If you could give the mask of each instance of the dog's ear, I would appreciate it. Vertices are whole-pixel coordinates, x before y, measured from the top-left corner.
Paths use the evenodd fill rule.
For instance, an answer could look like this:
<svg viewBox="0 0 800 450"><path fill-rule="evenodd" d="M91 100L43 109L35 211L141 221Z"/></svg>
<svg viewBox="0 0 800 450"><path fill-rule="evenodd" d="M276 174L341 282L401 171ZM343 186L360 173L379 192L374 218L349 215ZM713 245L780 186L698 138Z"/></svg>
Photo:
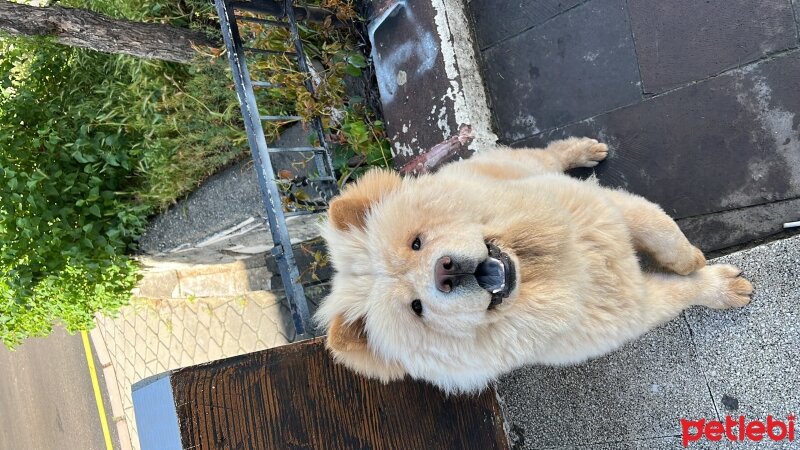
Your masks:
<svg viewBox="0 0 800 450"><path fill-rule="evenodd" d="M375 169L366 173L355 183L347 186L339 197L334 199L330 205L328 213L329 219L336 229L346 231L352 228L364 228L367 215L371 207L389 193L397 189L402 184L402 179L397 173L386 170Z"/></svg>
<svg viewBox="0 0 800 450"><path fill-rule="evenodd" d="M329 327L327 340L329 348L335 351L345 352L362 351L367 350L367 340L364 321L361 317L350 323L345 322L344 317L340 314L334 318Z"/></svg>
<svg viewBox="0 0 800 450"><path fill-rule="evenodd" d="M364 319L360 318L350 322L346 321L343 315L339 314L333 318L329 326L326 340L327 346L336 360L360 374L372 378L376 378L386 382L402 378L406 373L397 362L385 360L377 355L369 348Z"/></svg>

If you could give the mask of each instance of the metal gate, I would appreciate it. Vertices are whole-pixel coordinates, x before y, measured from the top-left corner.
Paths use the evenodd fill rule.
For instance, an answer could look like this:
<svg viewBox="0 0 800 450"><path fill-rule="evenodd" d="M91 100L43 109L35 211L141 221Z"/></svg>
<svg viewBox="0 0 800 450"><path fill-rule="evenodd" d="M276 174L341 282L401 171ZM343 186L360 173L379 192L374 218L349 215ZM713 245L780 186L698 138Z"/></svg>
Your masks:
<svg viewBox="0 0 800 450"><path fill-rule="evenodd" d="M337 192L337 184L330 153L325 137L320 117L315 117L308 122L316 133L319 146L276 148L268 146L262 123L266 121L279 122L302 119L298 116L265 115L260 112L255 89L281 89L282 87L263 80L251 80L246 58L256 55L283 55L292 59L305 77L305 88L314 96L315 92L308 63L298 31L297 17L310 18L315 9L295 6L291 0L261 0L243 1L215 0L216 7L232 70L233 79L240 104L251 151L274 245L271 252L276 261L291 311L298 341L313 336L313 326L310 320L309 306L304 292L286 223L287 216L319 212L327 207L327 200ZM315 204L311 209L299 211L285 211L271 155L286 152L305 152L313 154L316 176L306 179L322 197L324 204ZM279 52L271 49L247 47L243 45L237 22L253 22L267 26L282 27L289 30L294 51Z"/></svg>

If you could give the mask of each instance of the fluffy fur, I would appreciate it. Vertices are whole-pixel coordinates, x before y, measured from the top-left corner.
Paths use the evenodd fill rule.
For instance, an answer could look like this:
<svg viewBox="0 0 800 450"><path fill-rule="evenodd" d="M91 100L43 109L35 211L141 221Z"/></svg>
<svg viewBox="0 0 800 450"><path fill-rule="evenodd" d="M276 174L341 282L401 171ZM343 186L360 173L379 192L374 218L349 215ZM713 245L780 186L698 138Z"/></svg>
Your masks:
<svg viewBox="0 0 800 450"><path fill-rule="evenodd" d="M335 271L331 293L323 302L314 318L328 331L328 347L338 361L364 375L387 381L406 376L428 380L449 393L480 390L500 375L525 364L575 364L606 353L675 316L692 304L716 308L740 307L748 304L753 288L732 265L707 266L702 252L688 242L673 220L656 205L640 197L561 174L572 167L592 167L607 156L607 146L592 139L574 138L554 142L544 149L513 149L499 148L444 167L435 174L405 179L392 172L374 170L349 187L332 203L324 232ZM475 283L464 283L446 294L435 288L433 264L444 255L472 265L487 259L487 242L493 243L510 256L517 269L517 283L510 296L490 310L491 295ZM641 271L636 250L647 253L666 270L662 274ZM421 316L410 305L418 298L423 306ZM421 244L418 251L411 246L418 236Z"/></svg>

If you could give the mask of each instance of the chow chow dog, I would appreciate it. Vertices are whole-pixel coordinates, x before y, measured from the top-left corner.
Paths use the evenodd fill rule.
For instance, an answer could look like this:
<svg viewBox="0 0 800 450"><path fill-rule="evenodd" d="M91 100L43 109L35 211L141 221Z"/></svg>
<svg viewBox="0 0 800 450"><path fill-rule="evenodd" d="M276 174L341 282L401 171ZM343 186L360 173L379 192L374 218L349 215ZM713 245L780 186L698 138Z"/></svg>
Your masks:
<svg viewBox="0 0 800 450"><path fill-rule="evenodd" d="M387 381L407 376L428 381L448 392L478 391L502 374L526 364L574 364L607 353L695 305L721 309L747 305L753 286L731 265L707 265L703 253L686 239L674 221L658 206L636 195L567 176L561 172L576 167L594 167L607 156L608 147L591 138L571 138L554 142L543 149L494 149L442 167L438 172L408 179L384 170L369 171L332 201L323 231L334 270L331 293L321 304L314 318L327 332L327 345L336 360L363 375ZM647 254L664 269L648 273L640 268L637 251Z"/></svg>

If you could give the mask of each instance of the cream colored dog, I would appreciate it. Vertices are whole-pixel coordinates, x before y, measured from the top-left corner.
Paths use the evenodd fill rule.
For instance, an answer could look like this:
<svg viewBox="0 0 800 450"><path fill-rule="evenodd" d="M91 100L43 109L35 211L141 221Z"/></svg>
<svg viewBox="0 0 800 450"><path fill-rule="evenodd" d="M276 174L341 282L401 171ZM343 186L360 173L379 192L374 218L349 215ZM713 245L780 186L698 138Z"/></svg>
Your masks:
<svg viewBox="0 0 800 450"><path fill-rule="evenodd" d="M404 179L393 172L374 170L349 187L331 204L324 234L335 271L331 292L314 317L328 332L328 346L337 360L363 375L387 381L407 375L429 381L450 393L479 390L500 375L525 364L572 364L605 354L675 316L692 304L715 308L742 307L749 302L753 286L731 265L708 266L701 251L689 243L673 220L656 205L640 197L569 177L560 172L575 167L593 167L607 156L607 146L592 139L572 138L554 142L544 149L513 149L499 148L444 167L436 174ZM636 251L645 252L671 273L648 273L641 271Z"/></svg>

